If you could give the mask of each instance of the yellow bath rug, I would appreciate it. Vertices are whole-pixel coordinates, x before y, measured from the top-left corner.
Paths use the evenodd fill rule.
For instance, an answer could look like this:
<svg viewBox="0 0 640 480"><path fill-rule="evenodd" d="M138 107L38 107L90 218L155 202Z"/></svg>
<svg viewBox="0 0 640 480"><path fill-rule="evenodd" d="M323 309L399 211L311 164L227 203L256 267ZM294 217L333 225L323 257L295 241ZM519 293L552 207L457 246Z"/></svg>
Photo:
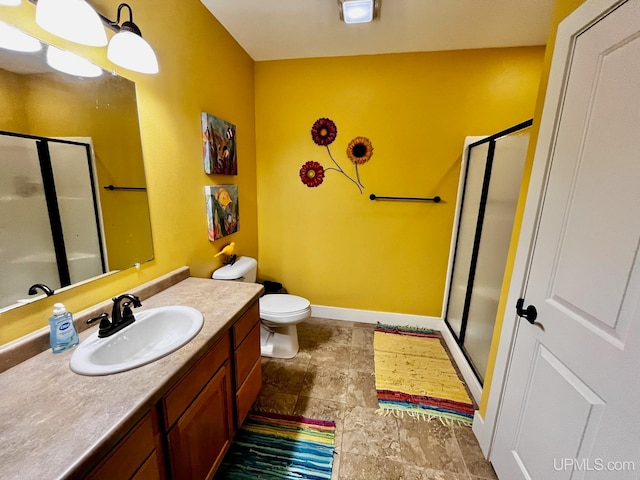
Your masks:
<svg viewBox="0 0 640 480"><path fill-rule="evenodd" d="M375 381L380 413L387 414L406 414L424 419L438 418L444 421L455 421L467 424L472 424L474 408L466 389L441 342L438 331L405 327L378 324L374 333Z"/></svg>

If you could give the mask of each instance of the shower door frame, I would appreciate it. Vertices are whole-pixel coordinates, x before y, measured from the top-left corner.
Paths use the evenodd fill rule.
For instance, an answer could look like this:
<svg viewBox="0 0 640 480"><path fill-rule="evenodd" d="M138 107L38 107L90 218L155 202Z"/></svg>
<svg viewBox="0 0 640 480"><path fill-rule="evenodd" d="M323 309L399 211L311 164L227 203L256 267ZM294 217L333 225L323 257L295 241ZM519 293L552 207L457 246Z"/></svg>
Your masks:
<svg viewBox="0 0 640 480"><path fill-rule="evenodd" d="M488 198L496 141L501 138L531 127L533 120L532 118L504 130L471 143L466 148L466 160L464 166L464 172L461 172L461 192L459 196L459 208L456 213L455 234L455 240L452 244L451 254L452 258L448 276L443 318L448 329L464 356L480 385L485 384L469 354L464 346L464 342L473 290L476 269L479 253L486 206ZM449 309L452 291L451 285L456 264L456 257L458 249L459 235L467 185L467 178L470 162L472 148L482 145L489 143L487 155L477 219L468 276L459 334L455 331L449 321Z"/></svg>

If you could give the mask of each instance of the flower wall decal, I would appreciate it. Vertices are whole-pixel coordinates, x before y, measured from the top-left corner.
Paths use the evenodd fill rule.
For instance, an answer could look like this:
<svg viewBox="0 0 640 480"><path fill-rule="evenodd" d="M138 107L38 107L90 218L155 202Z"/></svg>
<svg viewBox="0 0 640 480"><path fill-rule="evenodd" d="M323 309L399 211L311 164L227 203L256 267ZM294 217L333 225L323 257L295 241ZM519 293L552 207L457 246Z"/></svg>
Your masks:
<svg viewBox="0 0 640 480"><path fill-rule="evenodd" d="M324 177L324 168L318 162L312 161L308 161L301 167L300 172L300 176L303 183L309 187L316 187L323 183Z"/></svg>
<svg viewBox="0 0 640 480"><path fill-rule="evenodd" d="M334 122L327 118L321 118L316 121L312 127L311 132L312 138L314 142L318 145L323 146L327 146L332 143L335 139L337 135L337 128Z"/></svg>
<svg viewBox="0 0 640 480"><path fill-rule="evenodd" d="M308 161L304 163L300 169L299 174L302 183L309 187L316 187L322 184L327 171L336 171L342 174L349 180L355 184L361 194L364 187L360 179L358 167L368 162L373 154L373 147L369 139L365 137L356 137L349 143L346 151L348 159L353 163L355 170L355 179L345 172L332 155L329 147L335 140L337 136L337 127L331 119L322 117L315 121L311 129L311 136L314 142L320 146L326 147L328 155L334 165L333 167L324 167L319 163L315 161Z"/></svg>

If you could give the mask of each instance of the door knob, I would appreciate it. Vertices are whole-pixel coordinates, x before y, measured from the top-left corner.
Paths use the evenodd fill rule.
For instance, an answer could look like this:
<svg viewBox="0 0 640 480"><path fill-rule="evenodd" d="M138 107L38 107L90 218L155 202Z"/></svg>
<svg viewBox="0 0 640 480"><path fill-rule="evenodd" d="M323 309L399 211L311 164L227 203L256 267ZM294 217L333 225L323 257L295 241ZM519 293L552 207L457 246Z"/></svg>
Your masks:
<svg viewBox="0 0 640 480"><path fill-rule="evenodd" d="M537 310L534 305L530 305L523 309L524 300L523 298L519 298L516 304L516 311L518 316L527 320L530 324L534 325L537 318Z"/></svg>

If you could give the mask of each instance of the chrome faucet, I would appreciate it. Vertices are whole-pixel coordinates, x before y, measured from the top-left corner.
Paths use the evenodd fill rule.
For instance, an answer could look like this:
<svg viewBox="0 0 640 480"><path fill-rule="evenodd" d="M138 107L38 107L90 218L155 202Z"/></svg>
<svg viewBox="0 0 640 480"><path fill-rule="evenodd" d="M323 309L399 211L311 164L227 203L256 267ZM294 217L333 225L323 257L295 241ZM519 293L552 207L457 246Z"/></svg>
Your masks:
<svg viewBox="0 0 640 480"><path fill-rule="evenodd" d="M98 337L102 338L110 336L121 330L136 321L132 311L131 306L137 308L142 306L140 299L136 296L131 294L124 294L117 297L112 298L114 303L112 310L111 319L109 319L109 315L105 312L98 316L87 320L86 324L91 324L99 320L100 321L98 333Z"/></svg>

